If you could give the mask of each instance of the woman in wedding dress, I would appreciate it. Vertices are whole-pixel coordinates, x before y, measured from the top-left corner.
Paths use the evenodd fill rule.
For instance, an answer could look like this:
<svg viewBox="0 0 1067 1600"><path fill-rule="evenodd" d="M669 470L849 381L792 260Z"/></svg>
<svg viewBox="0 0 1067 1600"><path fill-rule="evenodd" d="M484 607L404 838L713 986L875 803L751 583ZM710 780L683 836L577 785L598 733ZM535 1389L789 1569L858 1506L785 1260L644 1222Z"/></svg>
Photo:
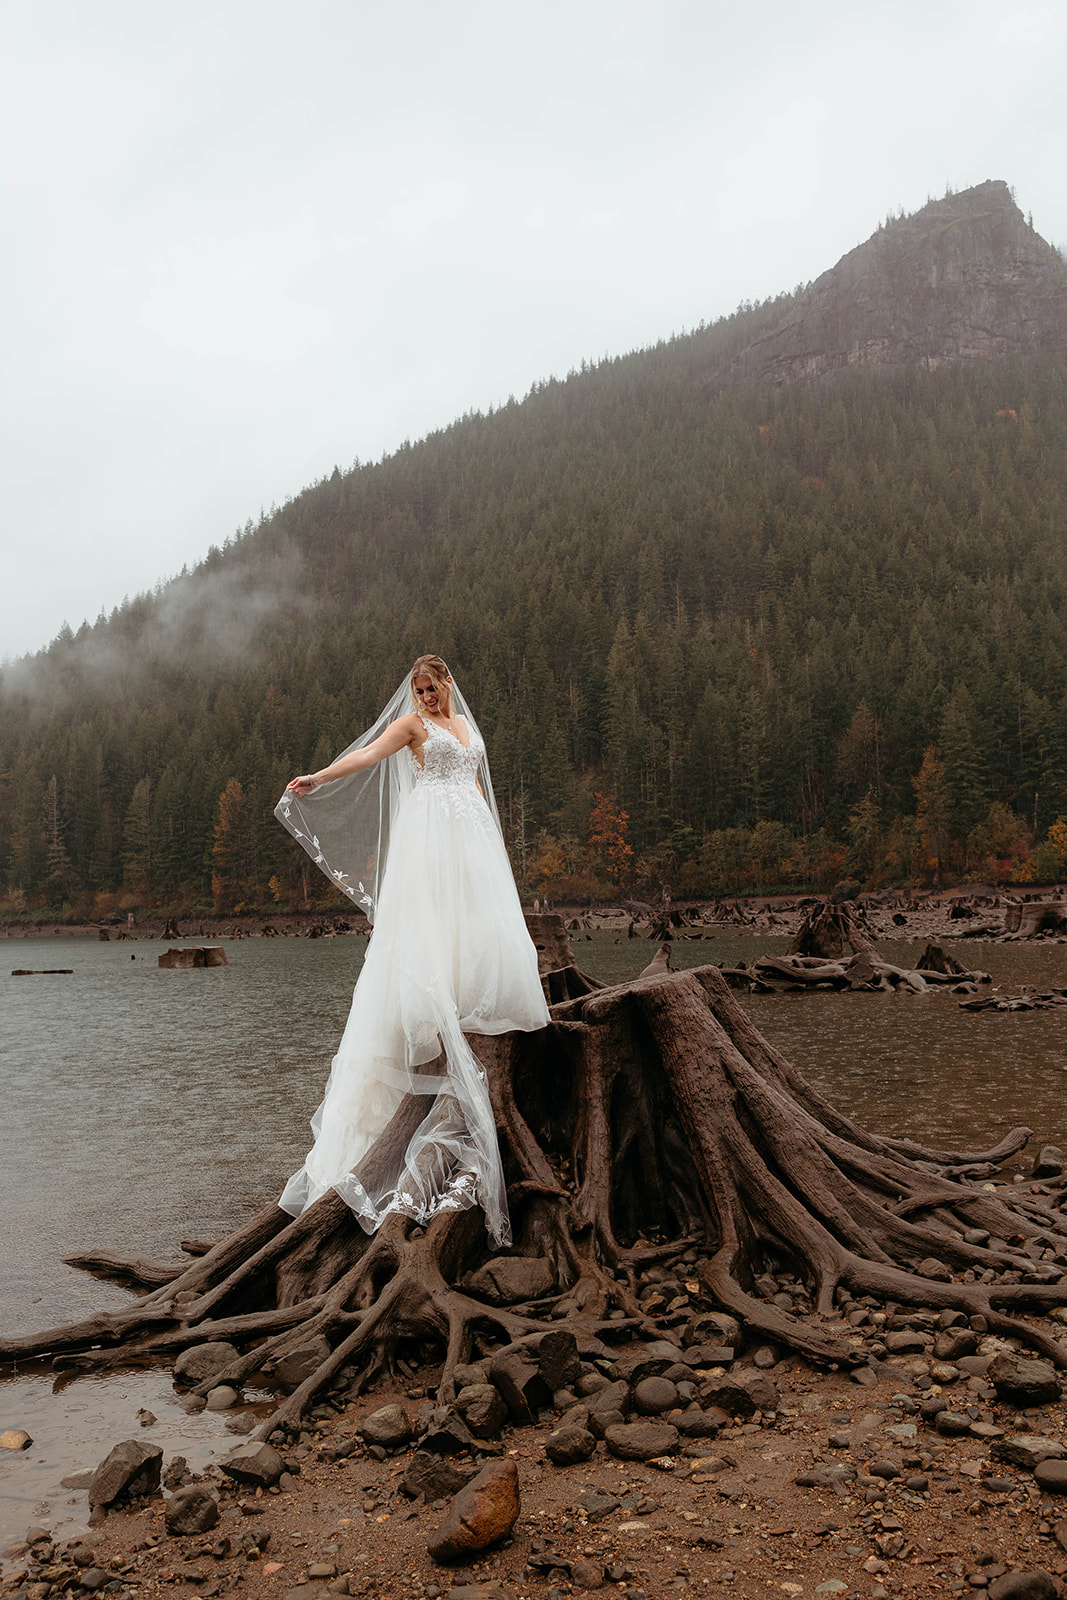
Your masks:
<svg viewBox="0 0 1067 1600"><path fill-rule="evenodd" d="M511 1241L503 1175L486 1078L463 1034L540 1029L548 1020L547 1005L500 830L481 735L465 701L439 656L422 656L373 726L329 766L291 781L275 813L329 877L373 918L374 931L322 1102L312 1118L315 1145L280 1197L280 1206L296 1216L331 1188L340 1194L369 1232L394 1210L425 1223L440 1210L482 1205L489 1233L498 1245ZM390 1169L365 1182L354 1172L409 1093L433 1096L422 1124Z"/></svg>

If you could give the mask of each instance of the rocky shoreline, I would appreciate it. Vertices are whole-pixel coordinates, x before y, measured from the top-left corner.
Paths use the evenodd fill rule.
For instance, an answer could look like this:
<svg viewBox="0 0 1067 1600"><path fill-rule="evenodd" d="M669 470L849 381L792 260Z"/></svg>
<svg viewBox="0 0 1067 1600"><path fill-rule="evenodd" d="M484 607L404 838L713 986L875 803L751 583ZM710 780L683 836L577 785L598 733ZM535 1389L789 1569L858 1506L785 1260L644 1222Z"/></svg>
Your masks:
<svg viewBox="0 0 1067 1600"><path fill-rule="evenodd" d="M240 1443L198 1477L149 1443L152 1425L67 1486L88 1494L89 1523L58 1540L43 1526L4 1550L0 1592L10 1600L105 1592L127 1600L150 1595L218 1596L231 1593L314 1600L337 1594L460 1600L548 1600L603 1587L639 1600L673 1594L862 1598L986 1593L992 1600L1048 1600L1067 1591L1067 1402L1054 1364L958 1312L884 1306L840 1292L832 1314L819 1316L799 1283L785 1275L761 1280L757 1292L848 1343L851 1369L819 1370L766 1344L750 1345L733 1317L706 1308L692 1276L700 1262L689 1252L646 1273L641 1304L661 1325L652 1341L613 1343L569 1325L514 1346L491 1348L458 1374L455 1404L438 1404L432 1366L353 1397L356 1374L344 1371L297 1438ZM175 1382L190 1384L228 1355L210 1343L186 1352ZM235 1392L208 1393L206 1405L233 1408L233 1431L251 1430L259 1420ZM1034 1326L1062 1339L1066 1306ZM292 1370L273 1374L288 1387L302 1380L297 1353Z"/></svg>

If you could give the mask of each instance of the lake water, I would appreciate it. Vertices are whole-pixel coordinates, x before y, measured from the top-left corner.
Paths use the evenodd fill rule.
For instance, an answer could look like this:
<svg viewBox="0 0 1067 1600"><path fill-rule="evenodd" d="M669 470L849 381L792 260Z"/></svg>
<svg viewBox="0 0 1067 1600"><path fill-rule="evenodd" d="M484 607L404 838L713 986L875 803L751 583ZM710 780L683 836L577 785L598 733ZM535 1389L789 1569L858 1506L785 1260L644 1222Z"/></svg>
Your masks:
<svg viewBox="0 0 1067 1600"><path fill-rule="evenodd" d="M228 967L191 971L158 971L159 941L72 939L0 940L0 1204L6 1225L0 1238L0 1322L7 1333L30 1331L125 1303L126 1292L62 1265L64 1256L101 1247L177 1259L180 1238L217 1238L278 1192L309 1146L308 1118L318 1103L366 946L351 936L317 941L291 938L226 941ZM872 1129L954 1149L984 1149L1019 1122L1036 1130L1031 1149L1067 1136L1067 1015L1064 1011L999 1014L961 1013L953 996L812 994L739 997L757 1025L831 1101ZM132 1414L143 1404L162 1417L151 1437L201 1463L219 1446L224 1422L216 1416L186 1417L176 1406L164 1373L76 1382L54 1400L49 1379L36 1375L0 1384L0 1428L26 1426L36 1443L24 1458L0 1453L0 1536L21 1531L47 1499L52 1521L60 1515L53 1485L74 1466L95 1463L114 1440L136 1432ZM1067 947L1058 944L1002 945L965 941L951 947L964 965L988 970L1003 986L1067 984ZM635 976L655 947L598 933L574 936L577 965L607 982ZM675 944L674 966L735 962L785 950L786 941L729 934ZM918 957L919 945L883 944L885 954L904 965ZM9 977L15 967L74 969L69 976Z"/></svg>

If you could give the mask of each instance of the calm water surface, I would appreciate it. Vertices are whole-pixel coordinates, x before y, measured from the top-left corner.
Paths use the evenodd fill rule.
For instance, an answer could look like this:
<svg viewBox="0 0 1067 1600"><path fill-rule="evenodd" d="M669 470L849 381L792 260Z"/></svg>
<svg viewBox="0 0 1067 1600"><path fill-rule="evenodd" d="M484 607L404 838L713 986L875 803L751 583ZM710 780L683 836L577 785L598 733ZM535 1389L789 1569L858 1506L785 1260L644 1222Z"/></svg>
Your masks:
<svg viewBox="0 0 1067 1600"><path fill-rule="evenodd" d="M0 940L0 1205L7 1224L0 1238L0 1321L7 1332L29 1331L124 1303L126 1293L62 1265L63 1256L99 1247L174 1258L181 1237L216 1238L276 1194L309 1146L308 1120L319 1100L366 945L352 938L228 941L228 967L180 973L157 970L158 941L100 943L92 939ZM1067 1016L1062 1012L978 1015L961 1012L953 996L818 995L739 996L759 1028L840 1108L876 1130L965 1151L985 1148L1018 1122L1036 1130L1031 1148L1067 1136ZM0 1459L0 1534L22 1531L39 1501L61 1516L53 1485L75 1465L95 1464L109 1442L135 1431L132 1413L145 1404L162 1419L150 1437L197 1462L229 1440L218 1417L187 1418L176 1407L164 1375L153 1373L70 1385L57 1400L42 1376L0 1384L0 1427L25 1426L38 1441L25 1457ZM965 965L986 970L1003 986L1067 984L1067 946L963 943L951 947ZM578 966L607 982L635 976L655 947L600 934L574 936ZM787 941L729 935L676 943L674 966L746 961L785 949ZM72 975L11 978L14 967L72 967ZM919 945L885 943L888 958L907 964L918 957Z"/></svg>

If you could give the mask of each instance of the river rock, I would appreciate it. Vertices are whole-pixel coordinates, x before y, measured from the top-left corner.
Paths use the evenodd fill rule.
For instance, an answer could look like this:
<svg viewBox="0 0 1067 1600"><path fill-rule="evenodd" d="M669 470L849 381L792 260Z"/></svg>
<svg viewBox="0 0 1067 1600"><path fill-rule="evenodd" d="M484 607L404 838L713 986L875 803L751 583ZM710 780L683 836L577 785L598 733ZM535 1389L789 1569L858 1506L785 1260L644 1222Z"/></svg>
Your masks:
<svg viewBox="0 0 1067 1600"><path fill-rule="evenodd" d="M95 1473L95 1468L80 1468L60 1478L61 1487L78 1490L88 1490Z"/></svg>
<svg viewBox="0 0 1067 1600"><path fill-rule="evenodd" d="M968 1357L976 1355L978 1344L978 1334L965 1326L950 1328L939 1332L935 1338L932 1352L936 1361L956 1363L962 1357Z"/></svg>
<svg viewBox="0 0 1067 1600"><path fill-rule="evenodd" d="M173 1375L175 1382L193 1386L213 1377L229 1365L239 1359L239 1353L235 1346L227 1342L217 1341L194 1345L181 1352L174 1363Z"/></svg>
<svg viewBox="0 0 1067 1600"><path fill-rule="evenodd" d="M619 1379L607 1384L590 1397L589 1406L591 1415L619 1412L624 1414L629 1410L630 1390L628 1383Z"/></svg>
<svg viewBox="0 0 1067 1600"><path fill-rule="evenodd" d="M560 1466L571 1465L588 1459L594 1454L596 1447L596 1438L587 1428L571 1426L557 1428L548 1437L545 1444L546 1454L553 1463Z"/></svg>
<svg viewBox="0 0 1067 1600"><path fill-rule="evenodd" d="M167 1502L164 1513L165 1524L169 1533L178 1536L201 1534L216 1526L219 1520L219 1510L217 1502L208 1490L200 1484L191 1484L176 1491Z"/></svg>
<svg viewBox="0 0 1067 1600"><path fill-rule="evenodd" d="M463 1287L477 1297L495 1305L505 1305L539 1299L551 1293L557 1286L556 1270L549 1258L535 1257L506 1256L491 1259L463 1280Z"/></svg>
<svg viewBox="0 0 1067 1600"><path fill-rule="evenodd" d="M949 1437L960 1436L969 1433L971 1425L971 1418L964 1413L956 1412L946 1408L938 1411L934 1419L935 1430L940 1435Z"/></svg>
<svg viewBox="0 0 1067 1600"><path fill-rule="evenodd" d="M266 1488L276 1484L285 1467L284 1459L272 1446L263 1441L248 1441L238 1445L219 1464L224 1473L237 1481L259 1487Z"/></svg>
<svg viewBox="0 0 1067 1600"><path fill-rule="evenodd" d="M663 1377L649 1377L642 1380L633 1387L633 1404L635 1409L643 1415L652 1416L661 1414L676 1407L679 1402L679 1393L674 1383Z"/></svg>
<svg viewBox="0 0 1067 1600"><path fill-rule="evenodd" d="M137 1440L127 1440L116 1445L96 1469L88 1491L90 1507L109 1506L121 1498L153 1494L159 1490L163 1453L160 1447L143 1443Z"/></svg>
<svg viewBox="0 0 1067 1600"><path fill-rule="evenodd" d="M331 1354L331 1347L328 1341L321 1335L308 1340L278 1360L273 1369L273 1375L280 1388L287 1393L292 1393L311 1377Z"/></svg>
<svg viewBox="0 0 1067 1600"><path fill-rule="evenodd" d="M29 1448L33 1442L31 1435L24 1429L9 1429L0 1433L0 1447L10 1451L20 1451Z"/></svg>
<svg viewBox="0 0 1067 1600"><path fill-rule="evenodd" d="M1041 1489L1048 1493L1067 1494L1067 1460L1049 1458L1038 1463L1034 1470L1034 1479Z"/></svg>
<svg viewBox="0 0 1067 1600"><path fill-rule="evenodd" d="M492 1439L498 1436L508 1417L508 1408L497 1388L488 1382L468 1386L461 1390L457 1396L455 1404L457 1410L475 1436L484 1439Z"/></svg>
<svg viewBox="0 0 1067 1600"><path fill-rule="evenodd" d="M892 1330L885 1335L884 1341L887 1352L894 1355L906 1355L923 1354L927 1347L927 1339L914 1329Z"/></svg>
<svg viewBox="0 0 1067 1600"><path fill-rule="evenodd" d="M638 1422L613 1425L606 1430L605 1439L609 1453L619 1459L644 1461L671 1454L677 1448L679 1441L679 1431L671 1424L660 1422Z"/></svg>
<svg viewBox="0 0 1067 1600"><path fill-rule="evenodd" d="M469 1475L459 1470L442 1456L421 1449L414 1452L406 1468L401 1485L404 1492L412 1498L422 1497L427 1501L450 1498L469 1481Z"/></svg>
<svg viewBox="0 0 1067 1600"><path fill-rule="evenodd" d="M992 1459L1021 1467L1032 1472L1041 1461L1052 1459L1062 1459L1067 1457L1067 1446L1060 1441L1049 1437L1021 1434L1010 1434L1001 1439L993 1441L990 1447L990 1455Z"/></svg>
<svg viewBox="0 0 1067 1600"><path fill-rule="evenodd" d="M1024 1359L1014 1355L1003 1353L996 1356L989 1369L988 1378L996 1390L999 1398L1011 1404L1026 1408L1055 1402L1061 1397L1062 1385L1051 1362L1033 1359Z"/></svg>
<svg viewBox="0 0 1067 1600"><path fill-rule="evenodd" d="M1042 1147L1033 1164L1032 1175L1033 1179L1045 1179L1059 1177L1064 1171L1064 1156L1062 1148L1049 1144Z"/></svg>
<svg viewBox="0 0 1067 1600"><path fill-rule="evenodd" d="M511 1532L521 1510L517 1467L513 1458L506 1457L488 1463L455 1497L450 1508L428 1547L431 1558L443 1564L450 1564L470 1557L503 1539Z"/></svg>
<svg viewBox="0 0 1067 1600"><path fill-rule="evenodd" d="M995 1579L986 1592L990 1600L1056 1600L1058 1590L1050 1574L1042 1569L1027 1572L1014 1572Z"/></svg>
<svg viewBox="0 0 1067 1600"><path fill-rule="evenodd" d="M388 1449L399 1448L408 1443L413 1435L412 1425L407 1413L401 1405L394 1403L378 1409L362 1419L359 1430L366 1443L380 1445Z"/></svg>
<svg viewBox="0 0 1067 1600"><path fill-rule="evenodd" d="M214 1412L218 1412L230 1409L236 1404L239 1398L238 1390L229 1385L224 1384L211 1388L206 1397L206 1410Z"/></svg>

